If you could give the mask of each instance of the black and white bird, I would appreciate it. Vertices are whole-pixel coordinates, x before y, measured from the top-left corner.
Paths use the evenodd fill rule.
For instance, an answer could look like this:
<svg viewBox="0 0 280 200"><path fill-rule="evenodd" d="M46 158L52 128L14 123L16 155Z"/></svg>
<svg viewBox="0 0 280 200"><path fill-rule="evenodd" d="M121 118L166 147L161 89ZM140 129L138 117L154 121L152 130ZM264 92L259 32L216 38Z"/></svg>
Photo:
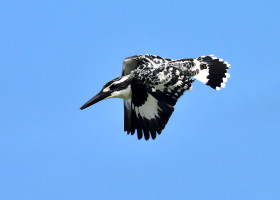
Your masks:
<svg viewBox="0 0 280 200"><path fill-rule="evenodd" d="M174 107L177 101L183 94L187 90L192 90L192 84L196 79L216 90L220 90L220 88L224 88L227 80L230 76L227 72L230 67L228 63L211 55L192 59L182 59L176 60L168 59L153 55L136 55L123 60L122 76L116 78L104 85L103 89L95 96L83 105L80 109L84 109L102 100L112 98L120 98L124 99L124 131L132 135L136 132L139 140L143 137L147 140L150 138L155 139L157 134L161 134L174 110Z"/></svg>

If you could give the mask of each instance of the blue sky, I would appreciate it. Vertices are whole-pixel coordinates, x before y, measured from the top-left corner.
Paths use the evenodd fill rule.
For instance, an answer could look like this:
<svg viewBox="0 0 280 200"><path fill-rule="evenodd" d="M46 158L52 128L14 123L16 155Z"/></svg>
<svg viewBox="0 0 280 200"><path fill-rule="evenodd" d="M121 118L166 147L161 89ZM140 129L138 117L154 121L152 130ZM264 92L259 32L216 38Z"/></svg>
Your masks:
<svg viewBox="0 0 280 200"><path fill-rule="evenodd" d="M107 199L140 199L245 200L280 199L279 113L280 109L279 52L280 18L278 1L135 1L51 1L1 1L0 6L0 87L1 91L0 106L0 199L6 200ZM199 82L194 83L194 89L181 97L176 106L175 111L164 131L156 140L138 141L136 136L127 136L123 131L123 104L121 99L112 99L101 102L83 111L79 110L80 106L97 93L106 82L120 75L123 58L137 54L153 54L175 59L194 57L211 54L230 62L232 66L230 78L225 90L215 91Z"/></svg>

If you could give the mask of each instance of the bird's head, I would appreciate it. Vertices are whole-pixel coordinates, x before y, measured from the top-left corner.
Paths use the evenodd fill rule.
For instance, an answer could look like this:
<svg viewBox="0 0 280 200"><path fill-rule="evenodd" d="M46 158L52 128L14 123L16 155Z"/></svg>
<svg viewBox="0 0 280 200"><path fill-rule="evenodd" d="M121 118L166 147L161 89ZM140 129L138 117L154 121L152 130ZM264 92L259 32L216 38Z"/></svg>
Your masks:
<svg viewBox="0 0 280 200"><path fill-rule="evenodd" d="M95 96L92 98L87 102L80 108L81 110L86 108L102 100L108 99L111 98L120 98L127 99L131 97L131 85L130 87L131 80L131 76L129 75L125 76L122 76L114 79L110 81L104 85L102 90Z"/></svg>

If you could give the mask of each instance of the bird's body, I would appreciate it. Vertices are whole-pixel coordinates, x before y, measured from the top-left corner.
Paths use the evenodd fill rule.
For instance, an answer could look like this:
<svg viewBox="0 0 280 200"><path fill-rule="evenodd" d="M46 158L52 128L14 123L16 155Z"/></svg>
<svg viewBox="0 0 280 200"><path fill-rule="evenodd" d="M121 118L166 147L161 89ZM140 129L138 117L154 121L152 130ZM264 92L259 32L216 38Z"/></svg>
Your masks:
<svg viewBox="0 0 280 200"><path fill-rule="evenodd" d="M227 72L229 68L229 64L213 56L203 56L196 59L183 59L177 60L165 59L161 57L152 55L140 55L126 58L123 63L122 76L108 82L98 94L81 107L81 109L88 107L101 100L115 97L124 99L124 130L129 134L133 135L136 131L139 140L144 136L147 141L150 137L155 140L157 134L161 133L174 110L174 106L179 98L187 90L192 90L192 84L196 79L217 90L224 86L229 76Z"/></svg>

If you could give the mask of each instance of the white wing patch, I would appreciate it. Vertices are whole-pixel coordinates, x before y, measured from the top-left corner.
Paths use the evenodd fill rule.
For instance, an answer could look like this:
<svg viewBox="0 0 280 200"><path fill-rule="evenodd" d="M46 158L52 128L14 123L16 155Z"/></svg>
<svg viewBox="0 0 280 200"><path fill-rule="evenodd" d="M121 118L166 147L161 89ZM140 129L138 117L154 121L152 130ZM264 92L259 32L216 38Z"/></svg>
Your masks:
<svg viewBox="0 0 280 200"><path fill-rule="evenodd" d="M138 107L134 107L137 116L141 115L140 116L143 118L150 119L148 120L153 119L157 117L159 117L158 113L161 109L158 107L158 103L157 99L155 99L152 95L148 94L148 96L147 100L143 105Z"/></svg>

